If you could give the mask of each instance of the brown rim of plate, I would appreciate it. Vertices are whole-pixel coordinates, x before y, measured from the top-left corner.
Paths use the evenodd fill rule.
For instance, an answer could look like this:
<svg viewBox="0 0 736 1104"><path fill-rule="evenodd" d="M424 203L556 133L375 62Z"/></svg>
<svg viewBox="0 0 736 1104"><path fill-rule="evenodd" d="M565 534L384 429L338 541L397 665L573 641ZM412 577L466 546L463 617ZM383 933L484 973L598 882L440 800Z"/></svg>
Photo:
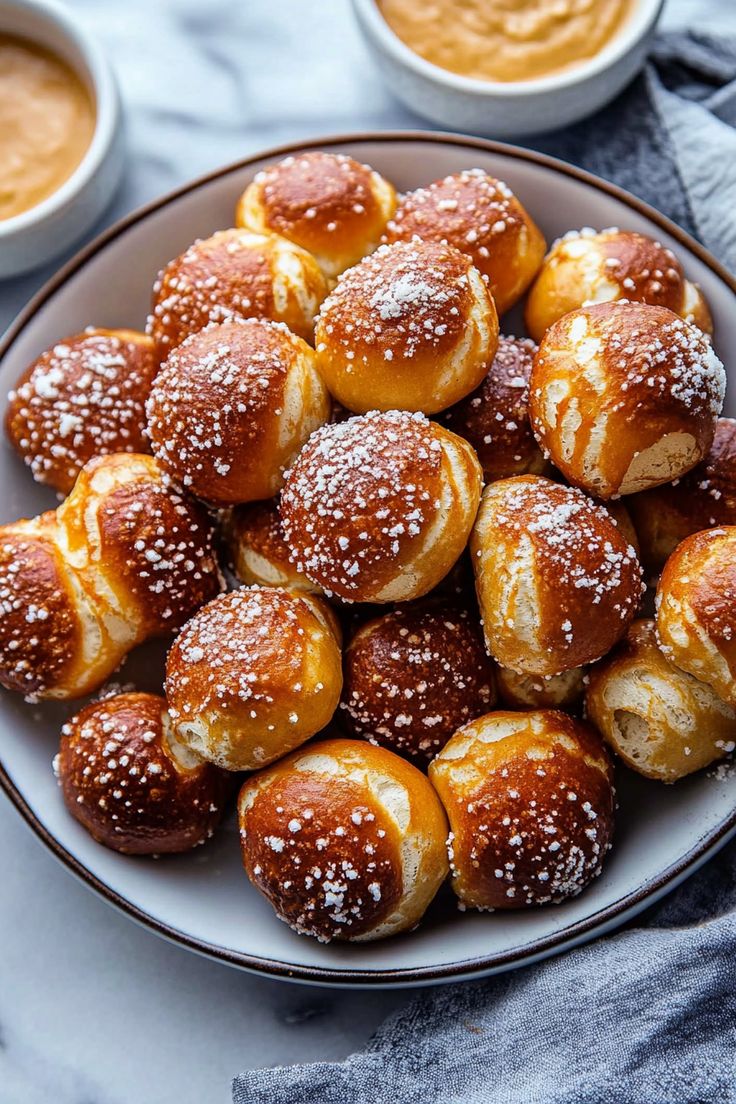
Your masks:
<svg viewBox="0 0 736 1104"><path fill-rule="evenodd" d="M115 907L164 938L210 958L253 972L281 979L332 986L389 988L479 977L531 963L560 952L593 937L598 929L611 930L681 883L736 833L736 808L717 828L703 836L685 856L654 878L611 905L553 935L534 940L513 951L436 966L373 970L302 966L232 951L193 937L150 916L103 882L57 841L36 816L0 762L0 785L33 832L71 872ZM31 299L0 340L0 362L40 307L97 253L137 223L177 199L213 181L261 162L315 148L375 142L415 142L448 144L525 161L565 175L608 194L656 224L715 273L736 296L736 280L700 243L655 209L618 186L556 158L513 145L439 131L388 131L329 136L278 146L205 174L149 203L120 219L69 260Z"/></svg>

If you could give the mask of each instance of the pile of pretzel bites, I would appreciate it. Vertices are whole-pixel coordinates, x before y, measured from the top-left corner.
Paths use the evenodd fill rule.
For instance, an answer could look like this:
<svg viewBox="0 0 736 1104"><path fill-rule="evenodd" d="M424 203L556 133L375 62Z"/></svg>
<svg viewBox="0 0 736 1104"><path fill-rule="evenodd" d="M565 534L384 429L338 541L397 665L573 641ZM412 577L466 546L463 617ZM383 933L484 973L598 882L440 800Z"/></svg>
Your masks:
<svg viewBox="0 0 736 1104"><path fill-rule="evenodd" d="M721 418L726 374L712 347L709 307L669 248L636 232L573 230L550 247L517 196L482 170L469 169L400 196L382 175L342 154L312 152L288 157L255 175L238 202L234 226L193 244L158 275L147 332L91 329L60 340L29 367L10 396L6 432L35 477L66 496L55 511L0 527L0 683L30 699L75 699L99 690L134 646L154 635L171 635L162 694L104 692L65 723L55 767L67 809L101 844L132 855L184 851L208 839L225 811L236 780L243 863L251 881L295 930L322 939L370 940L414 928L447 875L463 909L514 909L561 901L579 892L600 872L614 835L614 760L668 784L729 754L736 738L736 422ZM499 335L499 317L525 296L526 336ZM221 564L242 584L227 590Z"/></svg>

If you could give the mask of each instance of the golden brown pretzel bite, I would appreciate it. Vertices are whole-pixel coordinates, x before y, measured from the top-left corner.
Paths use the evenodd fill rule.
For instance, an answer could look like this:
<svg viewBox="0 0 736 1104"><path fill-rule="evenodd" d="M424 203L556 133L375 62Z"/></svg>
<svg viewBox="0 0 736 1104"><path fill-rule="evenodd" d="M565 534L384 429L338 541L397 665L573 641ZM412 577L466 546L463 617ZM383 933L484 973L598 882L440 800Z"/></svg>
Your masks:
<svg viewBox="0 0 736 1104"><path fill-rule="evenodd" d="M447 812L451 830L449 845L453 888L464 906L480 909L511 909L561 901L578 894L602 870L602 862L610 846L614 820L613 768L603 743L590 726L552 710L523 713L493 712L461 728L430 766L430 777Z"/></svg>
<svg viewBox="0 0 736 1104"><path fill-rule="evenodd" d="M253 317L285 323L292 331L307 341L312 340L314 319L327 290L327 284L315 258L295 244L273 234L262 235L239 229L220 230L210 238L196 241L182 254L170 262L159 275L154 286L152 308L148 326L155 344L158 361L162 361L188 337L212 323L239 321Z"/></svg>
<svg viewBox="0 0 736 1104"><path fill-rule="evenodd" d="M167 655L166 694L175 737L196 755L229 770L253 770L279 758L327 726L338 705L342 683L340 629L329 607L311 594L277 588L252 586L236 590L215 599L186 624Z"/></svg>
<svg viewBox="0 0 736 1104"><path fill-rule="evenodd" d="M325 942L333 940L367 941L385 937L416 927L447 873L446 839L447 823L443 809L429 781L420 771L389 751L361 741L334 739L311 744L252 777L243 785L238 803L243 861L249 878L274 907L278 916L297 931Z"/></svg>
<svg viewBox="0 0 736 1104"><path fill-rule="evenodd" d="M345 656L345 679L342 702L344 719L352 732L424 766L462 724L487 711L495 704L494 664L486 654L477 617L454 604L442 601L403 606L361 626L348 644Z"/></svg>
<svg viewBox="0 0 736 1104"><path fill-rule="evenodd" d="M664 654L658 644L654 620L637 620L630 627L625 638L613 651L591 670L586 696L586 712L608 743L631 768L647 777L673 782L708 765L736 747L736 711L719 699L711 687L675 666Z"/></svg>
<svg viewBox="0 0 736 1104"><path fill-rule="evenodd" d="M178 484L210 503L221 506L269 498L282 487L284 469L312 432L329 418L330 399L316 368L314 351L305 342L279 323L253 319L212 326L192 336L170 354L158 373L147 404L148 423L153 452Z"/></svg>
<svg viewBox="0 0 736 1104"><path fill-rule="evenodd" d="M173 631L222 586L212 547L212 526L204 508L168 486L154 457L135 454L117 454L91 461L81 470L72 493L57 510L0 527L0 684L25 694L54 698L74 698L92 691L108 678L131 649L146 639Z"/></svg>
<svg viewBox="0 0 736 1104"><path fill-rule="evenodd" d="M635 551L607 511L579 491L536 476L521 476L489 484L484 493L471 540L477 592L488 649L501 665L523 675L554 676L602 657L623 634L636 612L642 594L641 571Z"/></svg>
<svg viewBox="0 0 736 1104"><path fill-rule="evenodd" d="M289 471L280 502L281 519L294 562L312 582L344 599L365 602L403 601L426 594L448 573L464 549L477 510L481 484L481 467L467 442L418 414L392 411L356 417L339 424L327 425L312 435Z"/></svg>
<svg viewBox="0 0 736 1104"><path fill-rule="evenodd" d="M331 279L374 249L396 204L396 196L392 185L370 167L342 154L314 151L288 157L260 171L241 196L236 211L236 223L257 232L276 232L313 253L327 276Z"/></svg>
<svg viewBox="0 0 736 1104"><path fill-rule="evenodd" d="M602 499L631 494L679 478L701 461L710 449L725 393L725 372L706 335L665 308L639 303L615 302L597 304L566 314L546 332L534 362L530 387L531 424L544 451L568 480Z"/></svg>
<svg viewBox="0 0 736 1104"><path fill-rule="evenodd" d="M525 319L528 332L539 342L548 328L565 314L591 303L624 299L664 307L708 333L712 333L712 322L707 304L699 287L685 278L681 265L673 253L659 242L639 233L611 228L598 232L585 228L579 231L571 231L553 244L532 287L526 304Z"/></svg>
<svg viewBox="0 0 736 1104"><path fill-rule="evenodd" d="M447 244L415 242L384 246L342 275L334 291L324 302L315 327L315 342L320 370L331 393L347 408L361 414L373 409L401 409L434 414L471 392L483 379L497 348L498 324L494 303L480 274L467 257Z"/></svg>
<svg viewBox="0 0 736 1104"><path fill-rule="evenodd" d="M86 706L63 727L60 750L53 763L68 810L100 844L127 854L156 854L186 851L208 839L221 819L228 787L224 775L215 767L195 759L171 740L165 699L153 694L131 692L115 695Z"/></svg>
<svg viewBox="0 0 736 1104"><path fill-rule="evenodd" d="M665 655L680 668L709 685L723 701L736 706L736 525L696 533L681 543L666 563L659 582L656 599L658 637Z"/></svg>
<svg viewBox="0 0 736 1104"><path fill-rule="evenodd" d="M96 457L121 452L147 452L145 405L157 367L152 341L144 334L128 330L90 329L57 342L30 365L11 392L5 422L9 438L38 481L49 484L62 493L69 493L84 463Z"/></svg>

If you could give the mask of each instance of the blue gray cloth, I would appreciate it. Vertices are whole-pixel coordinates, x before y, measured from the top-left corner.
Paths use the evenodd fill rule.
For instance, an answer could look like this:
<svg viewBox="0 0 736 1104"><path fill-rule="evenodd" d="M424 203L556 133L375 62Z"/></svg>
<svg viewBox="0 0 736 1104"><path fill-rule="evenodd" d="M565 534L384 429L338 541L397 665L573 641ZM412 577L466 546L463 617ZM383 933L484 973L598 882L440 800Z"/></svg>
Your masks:
<svg viewBox="0 0 736 1104"><path fill-rule="evenodd" d="M733 976L736 947L736 845L731 845L660 907L649 912L644 925L604 939L556 959L486 981L423 991L404 1009L385 1022L364 1051L339 1064L326 1063L245 1073L234 1081L235 1104L732 1104L736 1099L736 995Z"/></svg>
<svg viewBox="0 0 736 1104"><path fill-rule="evenodd" d="M234 1080L234 1104L554 1104L730 1104L736 1100L736 844L731 844L686 884L626 930L547 962L485 981L424 990L382 1026L364 1051L342 1061L247 1072ZM728 267L736 268L736 105L736 39L714 39L694 34L659 37L647 70L609 109L564 133L541 139L537 146L617 182L659 208L704 242Z"/></svg>
<svg viewBox="0 0 736 1104"><path fill-rule="evenodd" d="M736 39L692 32L688 34L663 34L657 39L646 72L627 89L613 105L565 132L548 136L536 143L537 148L576 164L618 184L653 205L703 242L728 268L736 268ZM733 28L736 6L733 0L720 0Z"/></svg>

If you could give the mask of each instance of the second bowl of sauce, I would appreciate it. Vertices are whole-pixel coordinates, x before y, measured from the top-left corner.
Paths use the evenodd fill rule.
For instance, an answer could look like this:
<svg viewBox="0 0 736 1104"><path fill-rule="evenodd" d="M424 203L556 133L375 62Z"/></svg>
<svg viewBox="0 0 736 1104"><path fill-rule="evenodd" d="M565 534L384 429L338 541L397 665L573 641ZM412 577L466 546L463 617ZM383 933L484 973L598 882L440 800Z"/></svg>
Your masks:
<svg viewBox="0 0 736 1104"><path fill-rule="evenodd" d="M621 30L632 9L632 0L378 0L379 10L396 35L412 50L427 61L441 68L473 79L504 82L532 80L565 71L593 57Z"/></svg>
<svg viewBox="0 0 736 1104"><path fill-rule="evenodd" d="M497 138L513 138L558 129L574 123L604 106L640 71L665 0L352 0L358 23L389 87L408 107L447 128L473 132Z"/></svg>

